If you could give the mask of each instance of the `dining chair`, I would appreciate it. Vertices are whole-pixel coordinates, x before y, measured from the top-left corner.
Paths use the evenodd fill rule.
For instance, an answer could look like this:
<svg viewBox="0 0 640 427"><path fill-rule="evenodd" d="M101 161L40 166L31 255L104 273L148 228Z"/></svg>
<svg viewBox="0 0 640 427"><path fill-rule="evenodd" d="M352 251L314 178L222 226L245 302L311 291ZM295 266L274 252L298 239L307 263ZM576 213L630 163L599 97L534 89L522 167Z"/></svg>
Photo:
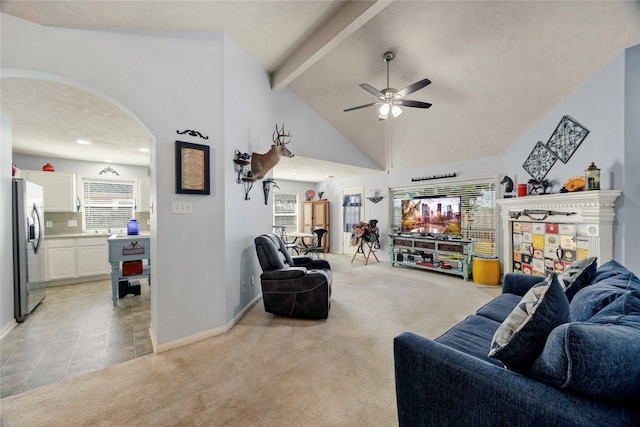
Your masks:
<svg viewBox="0 0 640 427"><path fill-rule="evenodd" d="M284 243L285 247L287 251L292 250L296 252L296 254L300 254L298 245L296 237L292 241L288 241L286 233L286 226L280 225L274 225L273 228L277 235L281 238Z"/></svg>
<svg viewBox="0 0 640 427"><path fill-rule="evenodd" d="M311 232L315 235L312 244L306 248L305 254L314 253L319 259L319 253L322 253L326 259L325 248L323 242L323 238L327 231L326 229L318 228L312 228Z"/></svg>

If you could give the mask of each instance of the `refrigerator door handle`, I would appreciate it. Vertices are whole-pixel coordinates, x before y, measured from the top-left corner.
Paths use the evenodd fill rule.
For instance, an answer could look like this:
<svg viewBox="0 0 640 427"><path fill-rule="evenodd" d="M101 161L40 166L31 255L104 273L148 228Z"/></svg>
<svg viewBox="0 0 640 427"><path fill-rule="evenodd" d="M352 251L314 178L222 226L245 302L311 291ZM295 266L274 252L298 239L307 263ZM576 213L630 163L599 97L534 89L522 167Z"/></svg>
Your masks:
<svg viewBox="0 0 640 427"><path fill-rule="evenodd" d="M35 227L37 227L37 241L34 243L32 243L35 255L37 254L40 248L42 241L43 234L42 231L42 221L36 204L34 202L32 213L32 217L34 217L36 221L30 225L29 236L29 240L35 239L35 231L36 231Z"/></svg>

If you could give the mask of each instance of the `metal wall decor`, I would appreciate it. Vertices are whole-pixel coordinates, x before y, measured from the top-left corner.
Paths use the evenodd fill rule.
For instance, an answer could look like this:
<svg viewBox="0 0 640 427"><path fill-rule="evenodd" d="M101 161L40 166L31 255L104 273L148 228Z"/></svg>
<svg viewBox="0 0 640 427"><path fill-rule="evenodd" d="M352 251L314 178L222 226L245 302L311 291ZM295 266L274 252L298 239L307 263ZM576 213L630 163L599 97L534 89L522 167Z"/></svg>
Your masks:
<svg viewBox="0 0 640 427"><path fill-rule="evenodd" d="M280 188L277 184L274 179L270 178L266 178L268 179L263 180L263 187L264 199L265 205L268 205L268 201L271 189L274 187L280 189Z"/></svg>
<svg viewBox="0 0 640 427"><path fill-rule="evenodd" d="M114 175L119 176L119 173L115 170L108 166L109 167L105 168L99 172L99 176L100 175L107 173L110 173Z"/></svg>
<svg viewBox="0 0 640 427"><path fill-rule="evenodd" d="M210 138L207 136L202 135L200 132L193 130L188 129L183 131L177 130L176 132L181 135L188 134L189 136L198 137L199 137L206 140Z"/></svg>
<svg viewBox="0 0 640 427"><path fill-rule="evenodd" d="M538 141L523 165L523 167L535 180L541 181L547 174L556 161L556 156L543 145L541 141Z"/></svg>
<svg viewBox="0 0 640 427"><path fill-rule="evenodd" d="M430 176L420 177L416 177L411 179L412 182L428 180L439 179L452 177L456 177L456 173L454 172L455 173L442 174Z"/></svg>
<svg viewBox="0 0 640 427"><path fill-rule="evenodd" d="M561 161L566 164L570 158L580 145L589 132L585 127L569 116L564 115L548 141L546 147L550 151Z"/></svg>

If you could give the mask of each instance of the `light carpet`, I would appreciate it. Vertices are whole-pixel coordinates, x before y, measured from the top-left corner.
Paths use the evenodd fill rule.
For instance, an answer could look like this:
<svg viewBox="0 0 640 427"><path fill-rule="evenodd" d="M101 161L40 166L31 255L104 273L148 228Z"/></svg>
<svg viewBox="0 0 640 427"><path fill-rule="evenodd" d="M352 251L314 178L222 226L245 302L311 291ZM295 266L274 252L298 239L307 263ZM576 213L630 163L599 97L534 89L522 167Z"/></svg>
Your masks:
<svg viewBox="0 0 640 427"><path fill-rule="evenodd" d="M350 257L328 254L333 272L333 290L331 310L327 321L312 321L278 317L265 312L261 299L228 333L159 354L153 354L55 384L0 400L1 418L4 426L376 426L397 426L392 339L406 330L434 339L500 293L498 287L480 286L457 277L408 268L393 268L387 263L350 263Z"/></svg>

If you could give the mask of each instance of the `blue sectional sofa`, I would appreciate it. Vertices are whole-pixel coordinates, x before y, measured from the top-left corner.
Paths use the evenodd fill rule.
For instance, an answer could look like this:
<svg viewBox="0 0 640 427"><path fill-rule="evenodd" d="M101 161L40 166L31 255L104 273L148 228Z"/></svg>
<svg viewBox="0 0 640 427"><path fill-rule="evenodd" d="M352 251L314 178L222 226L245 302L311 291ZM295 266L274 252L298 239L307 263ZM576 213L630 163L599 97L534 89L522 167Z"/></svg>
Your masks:
<svg viewBox="0 0 640 427"><path fill-rule="evenodd" d="M504 276L502 294L438 338L432 340L407 332L394 338L394 355L398 417L400 426L635 426L640 426L640 289L640 279L614 260L598 267L594 259L588 259L560 274L551 273L545 278L510 273Z"/></svg>

